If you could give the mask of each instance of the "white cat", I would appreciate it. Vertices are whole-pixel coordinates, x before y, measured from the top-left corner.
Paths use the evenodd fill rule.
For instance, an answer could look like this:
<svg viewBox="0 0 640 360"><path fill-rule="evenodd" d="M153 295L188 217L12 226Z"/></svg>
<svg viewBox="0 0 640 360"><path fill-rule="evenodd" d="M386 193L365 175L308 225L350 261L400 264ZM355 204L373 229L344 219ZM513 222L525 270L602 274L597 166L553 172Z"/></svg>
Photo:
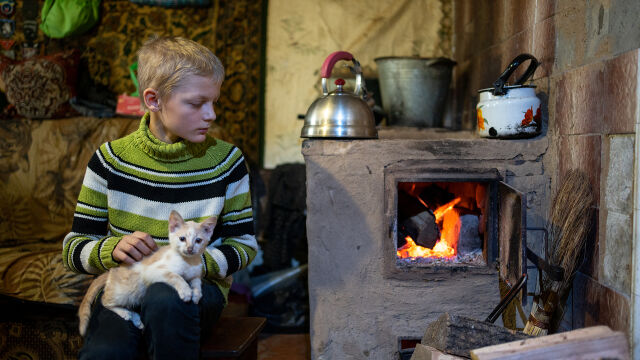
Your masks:
<svg viewBox="0 0 640 360"><path fill-rule="evenodd" d="M144 329L139 314L129 309L139 304L147 289L152 283L163 282L175 288L182 300L186 302L191 301L197 304L202 296L201 284L202 268L202 255L208 244L217 220L217 217L211 217L199 224L192 221L185 222L178 212L172 211L169 218L169 245L161 248L151 255L146 257L130 266L124 265L114 268L96 278L91 284L79 308L78 314L80 321L80 334L84 337L91 312L91 304L103 287L102 305L120 316L124 319L132 321L137 328Z"/></svg>

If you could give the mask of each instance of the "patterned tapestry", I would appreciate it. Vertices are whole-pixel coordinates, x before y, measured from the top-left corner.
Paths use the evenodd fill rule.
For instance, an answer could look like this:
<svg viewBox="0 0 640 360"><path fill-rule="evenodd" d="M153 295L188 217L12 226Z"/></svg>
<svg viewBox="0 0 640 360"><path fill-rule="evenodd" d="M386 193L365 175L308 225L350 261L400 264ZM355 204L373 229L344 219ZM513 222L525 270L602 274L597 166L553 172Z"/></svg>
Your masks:
<svg viewBox="0 0 640 360"><path fill-rule="evenodd" d="M100 8L100 19L98 24L88 32L76 37L57 39L47 38L40 30L38 34L39 54L44 55L75 48L82 50L82 58L87 60L91 78L98 84L103 85L116 94L135 92L135 88L129 74L129 66L135 62L137 49L152 35L187 37L209 48L221 59L226 71L226 78L222 88L222 94L217 110L218 118L214 126L215 133L223 139L237 145L254 164L259 160L260 124L259 104L261 84L261 56L263 44L263 1L239 0L215 0L210 7L196 7L170 8L135 4L127 0L102 0ZM21 31L23 22L19 7L14 16L16 22L15 47L17 58L21 58L24 36Z"/></svg>

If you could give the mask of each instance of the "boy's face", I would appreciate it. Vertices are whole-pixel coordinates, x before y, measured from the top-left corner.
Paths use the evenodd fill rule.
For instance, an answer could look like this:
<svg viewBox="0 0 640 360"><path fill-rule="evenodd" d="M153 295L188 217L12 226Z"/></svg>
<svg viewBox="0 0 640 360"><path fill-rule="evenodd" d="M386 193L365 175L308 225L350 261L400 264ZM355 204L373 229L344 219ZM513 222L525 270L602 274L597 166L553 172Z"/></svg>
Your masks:
<svg viewBox="0 0 640 360"><path fill-rule="evenodd" d="M160 100L159 110L152 112L150 128L157 138L168 143L174 143L182 139L196 143L203 142L210 126L216 118L214 107L220 97L220 83L215 81L210 77L197 76L193 75L185 78L164 101Z"/></svg>

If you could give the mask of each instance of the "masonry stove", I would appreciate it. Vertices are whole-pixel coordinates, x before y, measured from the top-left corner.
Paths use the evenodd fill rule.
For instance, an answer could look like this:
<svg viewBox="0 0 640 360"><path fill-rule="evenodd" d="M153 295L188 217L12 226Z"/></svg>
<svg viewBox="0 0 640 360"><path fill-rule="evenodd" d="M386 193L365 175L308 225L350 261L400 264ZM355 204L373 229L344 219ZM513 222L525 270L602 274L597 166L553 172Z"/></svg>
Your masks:
<svg viewBox="0 0 640 360"><path fill-rule="evenodd" d="M544 174L544 157L548 144L544 137L526 140L477 139L473 134L464 132L441 133L432 129L423 131L424 138L400 139L381 130L379 140L307 140L303 144L307 173L307 234L309 245L309 282L312 359L390 359L398 357L398 338L421 338L427 325L445 311L483 320L500 301L499 277L515 284L524 271L529 273L529 290L535 284L536 272L526 268L524 249L528 246L539 254L543 253L539 234L527 230L527 226L542 227L548 205L549 178ZM412 245L429 226L436 226L437 240L432 236L425 242L430 246L411 250ZM520 300L527 304L527 296L521 296ZM415 250L424 252L417 257Z"/></svg>

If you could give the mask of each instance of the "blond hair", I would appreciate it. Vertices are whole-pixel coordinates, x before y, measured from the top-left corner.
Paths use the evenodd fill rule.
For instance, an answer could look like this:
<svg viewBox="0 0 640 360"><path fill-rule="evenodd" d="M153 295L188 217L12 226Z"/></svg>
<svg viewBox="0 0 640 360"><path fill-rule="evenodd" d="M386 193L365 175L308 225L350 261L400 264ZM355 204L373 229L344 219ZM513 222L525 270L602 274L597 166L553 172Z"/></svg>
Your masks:
<svg viewBox="0 0 640 360"><path fill-rule="evenodd" d="M211 77L214 82L221 83L224 79L224 68L220 60L206 47L191 40L180 37L154 37L144 43L138 52L138 62L137 77L139 84L139 94L143 104L145 104L143 93L145 89L152 88L156 90L159 98L164 99L168 98L176 87L188 76L198 76Z"/></svg>

